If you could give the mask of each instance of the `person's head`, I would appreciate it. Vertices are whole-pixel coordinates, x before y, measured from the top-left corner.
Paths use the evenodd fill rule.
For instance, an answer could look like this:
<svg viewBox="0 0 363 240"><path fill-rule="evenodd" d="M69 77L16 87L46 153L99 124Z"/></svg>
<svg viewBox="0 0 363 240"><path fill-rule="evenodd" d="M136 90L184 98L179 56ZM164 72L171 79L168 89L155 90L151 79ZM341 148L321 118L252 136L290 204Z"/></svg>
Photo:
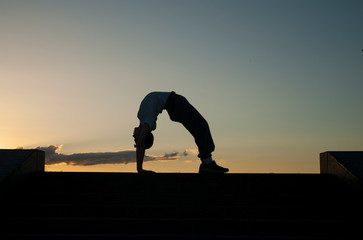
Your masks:
<svg viewBox="0 0 363 240"><path fill-rule="evenodd" d="M151 130L147 135L145 139L144 145L145 149L148 149L152 147L154 141L154 137L152 133L151 134ZM134 147L135 146L136 147L141 131L141 127L137 127L134 129L134 133L133 135L135 143Z"/></svg>
<svg viewBox="0 0 363 240"><path fill-rule="evenodd" d="M150 132L149 132L146 137L144 145L145 149L148 149L152 147L153 146L154 138L153 134Z"/></svg>

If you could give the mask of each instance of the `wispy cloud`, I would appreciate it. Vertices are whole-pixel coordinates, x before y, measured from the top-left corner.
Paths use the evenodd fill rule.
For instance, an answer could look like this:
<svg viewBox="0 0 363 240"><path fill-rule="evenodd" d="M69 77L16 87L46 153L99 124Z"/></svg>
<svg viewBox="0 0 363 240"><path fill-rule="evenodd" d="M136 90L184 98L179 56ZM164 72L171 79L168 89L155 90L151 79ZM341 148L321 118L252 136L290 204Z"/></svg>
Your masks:
<svg viewBox="0 0 363 240"><path fill-rule="evenodd" d="M60 153L61 149L63 145L55 146L57 145L50 145L47 147L36 147L36 149L43 150L45 153L45 164L49 165L61 163L65 163L69 165L81 166L85 166L101 164L126 164L136 162L136 154L135 150L128 150L112 152L94 152L80 153L66 154ZM194 154L194 150L186 149L183 153L179 154L178 152L166 153L161 156L157 156L145 155L144 161L173 160L177 160L181 157L186 156L190 154Z"/></svg>
<svg viewBox="0 0 363 240"><path fill-rule="evenodd" d="M198 155L199 152L198 149L185 149L185 150L182 155L183 156L194 155Z"/></svg>

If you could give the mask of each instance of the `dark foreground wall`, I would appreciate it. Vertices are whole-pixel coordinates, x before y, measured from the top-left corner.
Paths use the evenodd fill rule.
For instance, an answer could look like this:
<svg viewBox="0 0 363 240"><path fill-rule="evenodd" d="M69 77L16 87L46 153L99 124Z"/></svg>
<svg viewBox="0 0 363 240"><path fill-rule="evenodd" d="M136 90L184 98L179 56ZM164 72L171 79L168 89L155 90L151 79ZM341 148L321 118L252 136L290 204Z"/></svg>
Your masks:
<svg viewBox="0 0 363 240"><path fill-rule="evenodd" d="M26 150L22 149L20 150L0 150L0 185L6 185L4 184L14 183L18 182L30 175L34 173L40 172L44 172L45 158L44 152L39 150Z"/></svg>
<svg viewBox="0 0 363 240"><path fill-rule="evenodd" d="M6 197L0 207L3 231L0 231L0 239L68 240L75 239L109 240L124 239L144 240L161 239L195 240L204 239L222 240L239 239L249 240L282 239L302 240L355 239L361 235L362 220L356 216L362 216L361 199L359 195L347 188L345 183L335 176L327 174L235 174L213 175L162 173L147 175L140 175L136 173L94 173L46 172L30 178Z"/></svg>

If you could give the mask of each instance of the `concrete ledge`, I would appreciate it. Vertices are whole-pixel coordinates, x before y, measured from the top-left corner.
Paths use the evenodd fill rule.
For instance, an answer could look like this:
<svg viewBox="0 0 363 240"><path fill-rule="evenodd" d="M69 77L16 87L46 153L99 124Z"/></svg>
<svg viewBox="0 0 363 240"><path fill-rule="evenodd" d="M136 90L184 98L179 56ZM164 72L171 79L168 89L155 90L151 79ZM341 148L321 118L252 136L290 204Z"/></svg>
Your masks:
<svg viewBox="0 0 363 240"><path fill-rule="evenodd" d="M10 184L16 183L23 180L30 175L39 172L44 172L45 156L44 151L36 150L27 150L21 149L23 150L0 150L0 185L2 186Z"/></svg>
<svg viewBox="0 0 363 240"><path fill-rule="evenodd" d="M340 177L351 183L356 184L363 186L363 151L330 151L326 152L320 153L320 170L321 174L332 174Z"/></svg>

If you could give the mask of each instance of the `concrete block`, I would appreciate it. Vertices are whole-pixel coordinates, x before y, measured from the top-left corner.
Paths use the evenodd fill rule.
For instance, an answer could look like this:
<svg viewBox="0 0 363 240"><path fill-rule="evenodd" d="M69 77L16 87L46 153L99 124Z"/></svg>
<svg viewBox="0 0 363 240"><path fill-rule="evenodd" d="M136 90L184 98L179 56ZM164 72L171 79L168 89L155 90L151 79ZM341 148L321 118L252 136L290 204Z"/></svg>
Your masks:
<svg viewBox="0 0 363 240"><path fill-rule="evenodd" d="M351 183L363 185L363 151L329 151L327 152L320 153L320 170L321 174L332 174L340 177Z"/></svg>
<svg viewBox="0 0 363 240"><path fill-rule="evenodd" d="M0 184L4 185L21 181L30 175L39 172L44 172L45 156L44 151L37 150L33 149L29 150L20 149L22 150L15 149L17 150L0 150Z"/></svg>

